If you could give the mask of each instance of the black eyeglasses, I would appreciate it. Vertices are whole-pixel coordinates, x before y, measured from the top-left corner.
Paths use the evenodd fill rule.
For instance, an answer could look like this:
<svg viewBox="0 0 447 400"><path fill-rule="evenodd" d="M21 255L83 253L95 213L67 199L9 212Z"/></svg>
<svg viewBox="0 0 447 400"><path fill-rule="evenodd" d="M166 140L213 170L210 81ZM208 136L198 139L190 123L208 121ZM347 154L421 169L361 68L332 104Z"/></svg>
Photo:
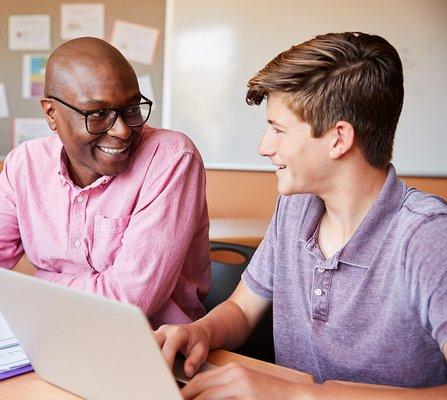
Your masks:
<svg viewBox="0 0 447 400"><path fill-rule="evenodd" d="M88 111L84 111L54 96L47 96L47 98L55 100L81 114L85 117L85 124L87 132L91 134L98 134L103 133L112 128L119 115L121 115L126 125L130 127L138 127L143 125L148 119L152 109L153 102L144 96L140 95L145 101L135 105L129 105L113 108L106 108Z"/></svg>

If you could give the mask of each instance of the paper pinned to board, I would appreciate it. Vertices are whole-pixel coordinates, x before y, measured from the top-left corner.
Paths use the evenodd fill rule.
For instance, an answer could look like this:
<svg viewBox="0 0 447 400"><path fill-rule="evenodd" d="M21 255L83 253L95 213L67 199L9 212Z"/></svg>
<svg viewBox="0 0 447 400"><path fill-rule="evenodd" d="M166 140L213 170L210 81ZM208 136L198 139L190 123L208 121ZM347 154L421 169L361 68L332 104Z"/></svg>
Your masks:
<svg viewBox="0 0 447 400"><path fill-rule="evenodd" d="M38 98L42 97L44 93L45 79L45 74L46 66L48 59L48 55L23 55L22 76L22 92L23 98L29 99L32 98Z"/></svg>
<svg viewBox="0 0 447 400"><path fill-rule="evenodd" d="M102 3L88 3L84 4L78 3L73 4L61 4L61 38L67 40L85 36L97 37L102 39L105 35L105 5Z"/></svg>
<svg viewBox="0 0 447 400"><path fill-rule="evenodd" d="M50 16L46 14L34 14L32 15L10 15L8 20L9 32L9 49L15 51L31 51L50 50Z"/></svg>
<svg viewBox="0 0 447 400"><path fill-rule="evenodd" d="M5 118L9 116L9 111L8 104L7 100L5 87L4 83L0 83L0 118Z"/></svg>
<svg viewBox="0 0 447 400"><path fill-rule="evenodd" d="M111 42L117 49L121 51L128 60L142 63L148 65L152 64L155 53L158 38L159 34L159 30L148 26L131 23L125 21L117 20L114 26Z"/></svg>

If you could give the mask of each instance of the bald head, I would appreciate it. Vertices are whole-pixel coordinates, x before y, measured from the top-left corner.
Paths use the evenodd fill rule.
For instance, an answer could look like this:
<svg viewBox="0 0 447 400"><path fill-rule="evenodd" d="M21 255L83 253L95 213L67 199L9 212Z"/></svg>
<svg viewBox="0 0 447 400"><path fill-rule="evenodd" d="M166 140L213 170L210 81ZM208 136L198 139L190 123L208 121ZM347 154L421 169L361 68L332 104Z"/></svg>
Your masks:
<svg viewBox="0 0 447 400"><path fill-rule="evenodd" d="M132 82L127 82L133 86L137 81L135 73L129 62L125 58L117 49L105 41L91 37L84 37L71 40L63 44L54 50L48 60L45 75L45 96L49 96L64 97L67 93L77 89L86 76L90 76L106 78L102 80L107 83L108 75L122 75L128 77Z"/></svg>

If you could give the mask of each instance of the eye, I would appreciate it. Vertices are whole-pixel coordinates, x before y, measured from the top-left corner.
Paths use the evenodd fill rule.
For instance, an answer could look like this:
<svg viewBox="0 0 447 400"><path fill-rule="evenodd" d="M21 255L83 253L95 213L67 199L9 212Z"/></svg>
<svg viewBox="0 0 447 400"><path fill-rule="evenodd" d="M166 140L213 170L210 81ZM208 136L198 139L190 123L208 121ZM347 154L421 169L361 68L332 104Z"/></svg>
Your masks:
<svg viewBox="0 0 447 400"><path fill-rule="evenodd" d="M89 115L95 118L99 118L97 119L103 118L107 118L110 112L109 110L105 109L101 110L98 110L91 113Z"/></svg>
<svg viewBox="0 0 447 400"><path fill-rule="evenodd" d="M282 131L275 127L273 127L274 132L277 134L280 134L285 132L283 131Z"/></svg>
<svg viewBox="0 0 447 400"><path fill-rule="evenodd" d="M129 114L127 115L132 115L140 113L140 106L138 105L134 105L136 106L131 106L127 107L124 109L124 113Z"/></svg>

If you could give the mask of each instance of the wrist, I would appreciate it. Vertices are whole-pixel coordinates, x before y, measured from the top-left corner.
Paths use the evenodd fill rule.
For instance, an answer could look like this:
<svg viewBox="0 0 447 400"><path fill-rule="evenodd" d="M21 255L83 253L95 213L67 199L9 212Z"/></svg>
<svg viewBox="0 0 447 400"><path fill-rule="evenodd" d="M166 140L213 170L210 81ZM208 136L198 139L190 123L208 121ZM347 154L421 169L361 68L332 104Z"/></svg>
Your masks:
<svg viewBox="0 0 447 400"><path fill-rule="evenodd" d="M207 321L207 317L206 316L202 318L192 323L192 324L195 328L199 330L199 335L204 338L208 347L211 348L211 339L213 335L212 331L212 327L210 325L209 321Z"/></svg>
<svg viewBox="0 0 447 400"><path fill-rule="evenodd" d="M291 400L315 400L324 399L319 394L321 391L321 384L313 383L291 383L292 387L289 398Z"/></svg>

